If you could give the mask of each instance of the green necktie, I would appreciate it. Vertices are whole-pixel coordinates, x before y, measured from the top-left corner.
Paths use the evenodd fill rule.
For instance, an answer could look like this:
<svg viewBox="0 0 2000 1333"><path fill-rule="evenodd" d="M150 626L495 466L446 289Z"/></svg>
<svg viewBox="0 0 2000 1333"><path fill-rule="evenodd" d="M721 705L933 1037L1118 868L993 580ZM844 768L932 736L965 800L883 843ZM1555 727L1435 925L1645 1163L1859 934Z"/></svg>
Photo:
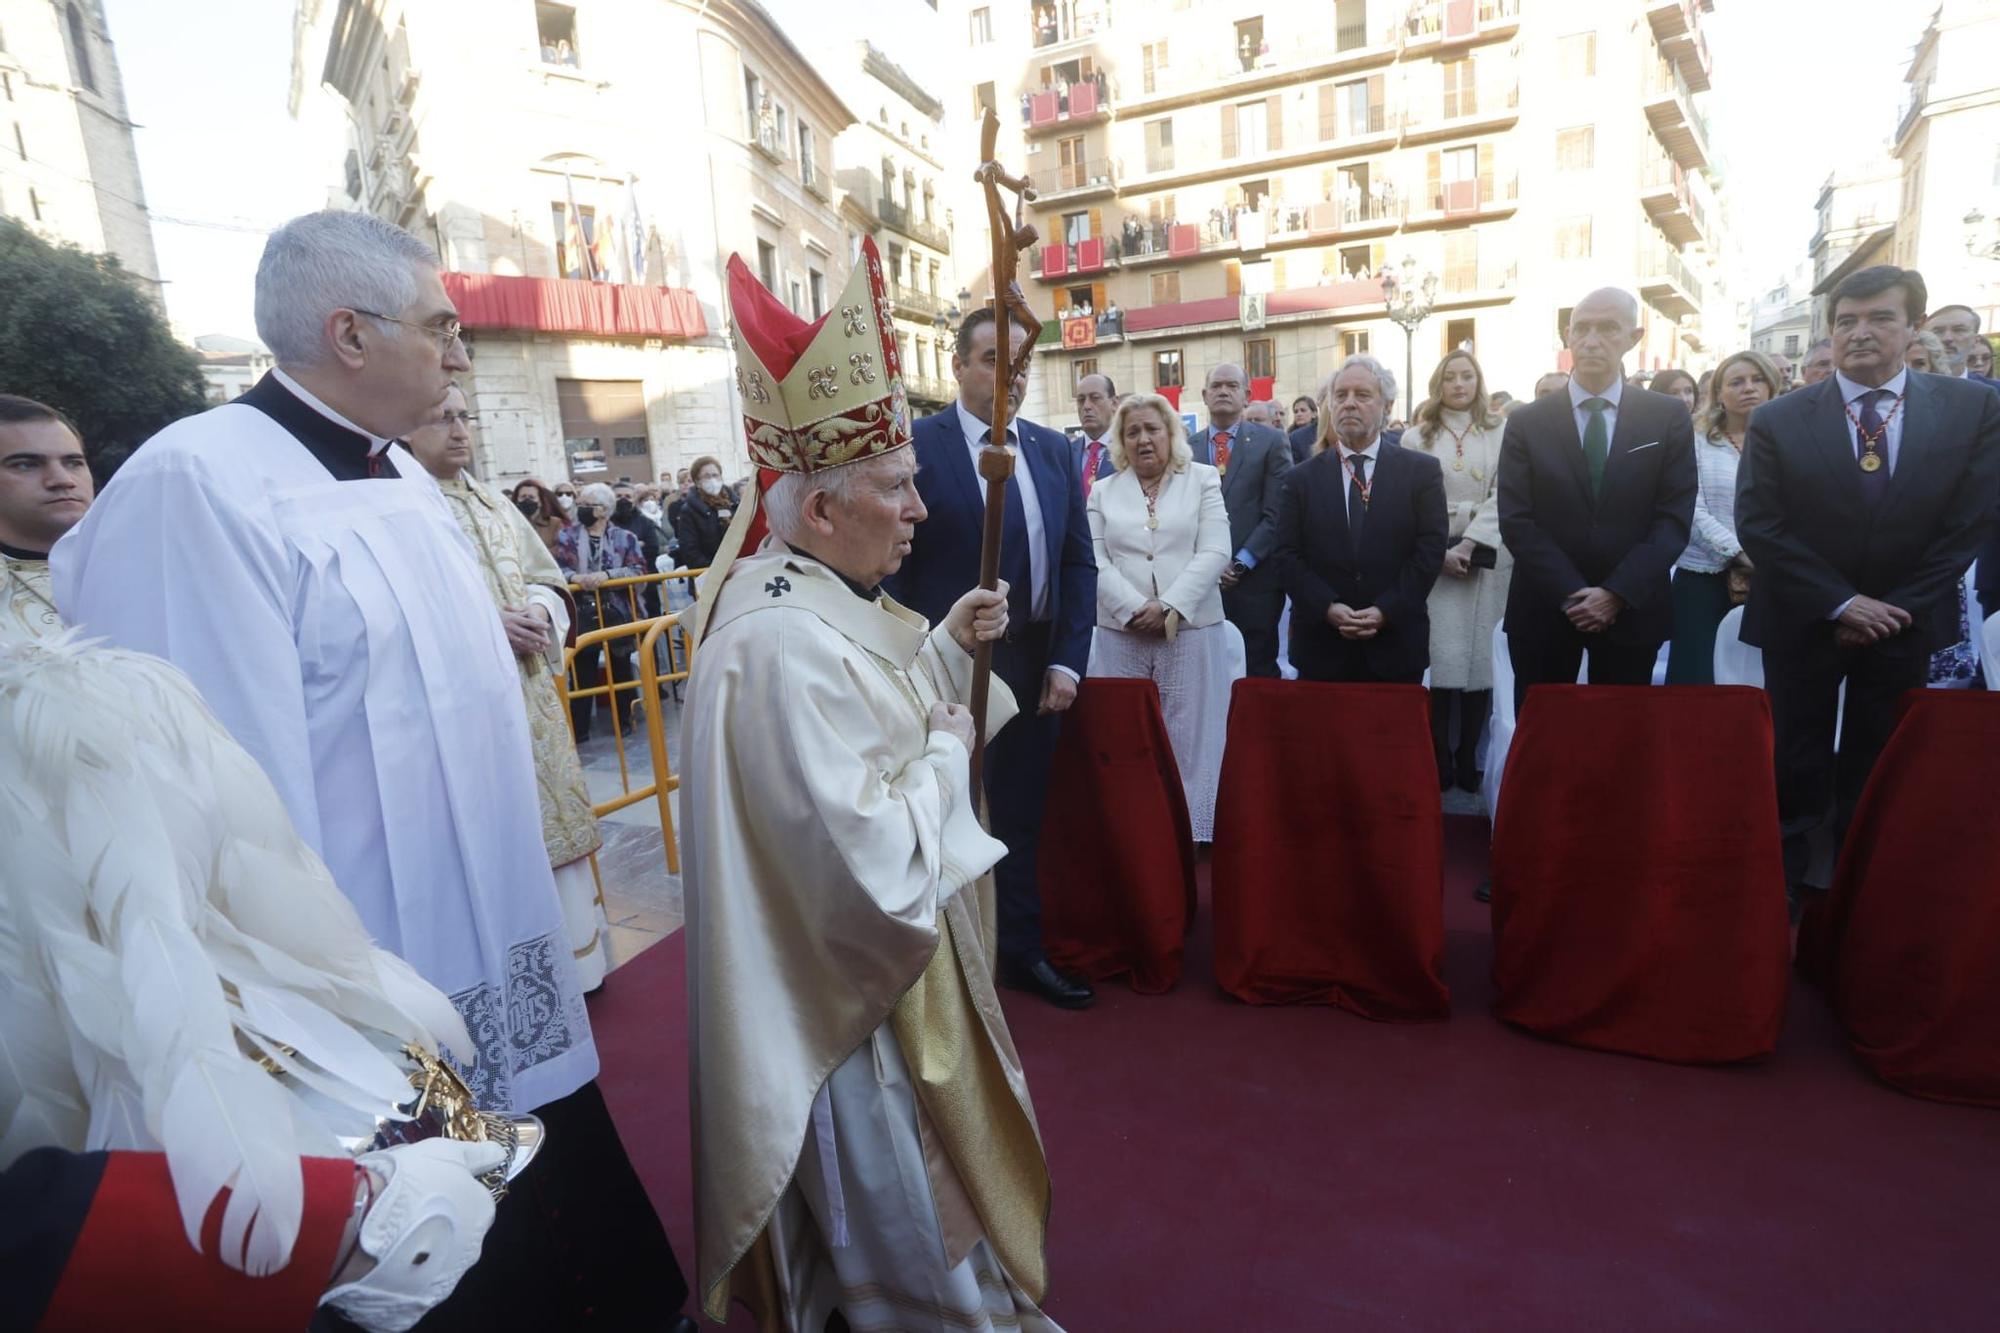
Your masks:
<svg viewBox="0 0 2000 1333"><path fill-rule="evenodd" d="M1608 455L1608 431L1604 413L1612 405L1606 398L1593 397L1583 401L1582 407L1591 414L1583 438L1583 449L1588 465L1593 495L1601 493L1602 483Z"/></svg>

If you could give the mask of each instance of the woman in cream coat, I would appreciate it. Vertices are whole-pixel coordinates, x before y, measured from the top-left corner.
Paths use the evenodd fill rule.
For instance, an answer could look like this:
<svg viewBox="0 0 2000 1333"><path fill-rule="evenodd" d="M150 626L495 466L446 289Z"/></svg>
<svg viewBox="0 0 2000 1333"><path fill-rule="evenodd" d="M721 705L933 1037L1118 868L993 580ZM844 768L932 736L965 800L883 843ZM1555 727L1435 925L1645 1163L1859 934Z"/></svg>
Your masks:
<svg viewBox="0 0 2000 1333"><path fill-rule="evenodd" d="M1217 469L1193 462L1180 415L1162 396L1137 393L1121 404L1112 423L1108 453L1117 473L1094 484L1087 507L1097 566L1098 631L1091 659L1091 675L1149 678L1158 686L1167 729L1184 787L1196 842L1212 841L1214 804L1221 766L1231 679L1231 661L1218 580L1230 561L1229 525Z"/></svg>
<svg viewBox="0 0 2000 1333"><path fill-rule="evenodd" d="M1493 678L1491 647L1494 628L1504 614L1512 562L1501 540L1498 523L1496 473L1505 423L1491 408L1481 368L1471 352L1461 347L1447 355L1432 374L1427 401L1417 410L1415 427L1403 438L1402 446L1433 453L1442 463L1449 522L1449 540L1442 572L1429 597L1432 727L1441 791L1456 785L1471 793L1480 788L1477 745L1490 713ZM1450 743L1455 715L1458 743Z"/></svg>

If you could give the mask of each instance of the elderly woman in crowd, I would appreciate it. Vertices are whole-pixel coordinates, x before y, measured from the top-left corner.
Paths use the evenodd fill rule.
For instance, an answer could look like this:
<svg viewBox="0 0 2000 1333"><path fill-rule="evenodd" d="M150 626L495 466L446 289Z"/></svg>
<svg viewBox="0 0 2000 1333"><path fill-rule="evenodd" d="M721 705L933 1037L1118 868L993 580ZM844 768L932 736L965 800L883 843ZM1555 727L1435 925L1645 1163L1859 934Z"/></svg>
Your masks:
<svg viewBox="0 0 2000 1333"><path fill-rule="evenodd" d="M603 843L574 743L564 723L558 681L569 618L564 574L517 504L524 494L540 505L540 482L526 481L515 487L516 503L510 503L469 474L472 439L462 390L450 390L442 418L409 434L408 449L436 480L457 523L471 544L519 669L536 774L544 843L548 852L581 985L587 992L602 984L607 968L608 925L592 856Z"/></svg>
<svg viewBox="0 0 2000 1333"><path fill-rule="evenodd" d="M1473 793L1480 788L1477 745L1490 713L1493 670L1491 647L1494 628L1504 613L1512 563L1499 534L1496 473L1505 422L1491 407L1482 369L1471 351L1461 347L1447 355L1434 370L1426 399L1402 445L1435 455L1442 466L1449 527L1442 574L1429 594L1431 709L1433 738L1441 791L1456 786Z"/></svg>
<svg viewBox="0 0 2000 1333"><path fill-rule="evenodd" d="M1698 382L1689 372L1676 368L1660 371L1654 378L1650 387L1653 392L1680 397L1692 415L1696 411L1698 396Z"/></svg>
<svg viewBox="0 0 2000 1333"><path fill-rule="evenodd" d="M1674 622L1666 681L1670 684L1712 684L1716 629L1734 602L1742 599L1731 591L1731 581L1746 595L1751 563L1735 533L1736 476L1751 412L1778 395L1781 375L1774 363L1756 351L1742 351L1729 356L1717 367L1711 382L1712 401L1698 419L1695 441L1698 486L1689 545L1677 563L1672 584Z"/></svg>
<svg viewBox="0 0 2000 1333"><path fill-rule="evenodd" d="M1114 414L1108 454L1118 473L1094 484L1086 507L1097 561L1098 630L1090 664L1091 675L1150 678L1158 687L1169 737L1182 779L1196 842L1211 841L1231 681L1230 654L1218 580L1233 555L1218 470L1193 461L1180 414L1159 394L1134 394Z"/></svg>
<svg viewBox="0 0 2000 1333"><path fill-rule="evenodd" d="M584 591L577 599L577 622L580 633L631 622L638 602L629 587L601 594L597 591L608 580L634 577L648 573L638 541L630 532L609 522L616 498L612 488L604 483L592 483L579 490L574 522L565 528L558 536L557 560L573 584ZM575 661L578 684L585 689L603 683L602 647L580 652ZM596 699L588 696L570 702L576 738L581 743L589 738ZM623 682L636 678L632 644L620 641L612 654L614 681Z"/></svg>
<svg viewBox="0 0 2000 1333"><path fill-rule="evenodd" d="M693 488L676 512L673 521L678 544L677 559L682 567L693 569L705 568L712 564L736 508L737 498L725 484L720 462L711 455L696 460L692 467Z"/></svg>
<svg viewBox="0 0 2000 1333"><path fill-rule="evenodd" d="M1905 356L1906 365L1910 370L1930 374L1946 374L1946 353L1942 341L1936 334L1927 330L1917 332L1907 346Z"/></svg>

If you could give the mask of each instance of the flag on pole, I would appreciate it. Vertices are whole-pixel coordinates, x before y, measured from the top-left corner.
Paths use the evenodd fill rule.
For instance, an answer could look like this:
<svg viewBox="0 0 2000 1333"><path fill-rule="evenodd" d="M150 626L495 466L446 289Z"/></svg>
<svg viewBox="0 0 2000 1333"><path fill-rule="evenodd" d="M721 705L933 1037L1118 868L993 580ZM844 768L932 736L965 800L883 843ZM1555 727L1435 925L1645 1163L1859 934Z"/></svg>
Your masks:
<svg viewBox="0 0 2000 1333"><path fill-rule="evenodd" d="M595 258L591 253L589 239L585 233L584 221L574 198L573 181L566 167L565 176L567 214L564 242L568 262L566 275L596 280L597 275Z"/></svg>
<svg viewBox="0 0 2000 1333"><path fill-rule="evenodd" d="M598 280L609 282L621 281L616 272L619 253L615 240L615 219L608 215L597 217L594 221L594 236L591 250Z"/></svg>
<svg viewBox="0 0 2000 1333"><path fill-rule="evenodd" d="M628 259L628 282L637 285L644 285L646 281L647 258L646 253L646 233L636 194L635 182L628 178L625 221Z"/></svg>

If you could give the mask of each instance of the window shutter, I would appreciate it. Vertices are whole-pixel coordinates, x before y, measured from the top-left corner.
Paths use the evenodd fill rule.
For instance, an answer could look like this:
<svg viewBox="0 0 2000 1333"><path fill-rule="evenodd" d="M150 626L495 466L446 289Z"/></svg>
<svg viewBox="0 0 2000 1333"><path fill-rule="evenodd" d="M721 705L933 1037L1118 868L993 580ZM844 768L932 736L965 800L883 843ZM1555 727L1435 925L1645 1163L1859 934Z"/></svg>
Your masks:
<svg viewBox="0 0 2000 1333"><path fill-rule="evenodd" d="M1273 291L1281 291L1286 290L1286 257L1280 256L1271 260L1272 284Z"/></svg>
<svg viewBox="0 0 2000 1333"><path fill-rule="evenodd" d="M1102 282L1094 282L1092 286L1092 307L1094 312L1101 313L1106 307L1106 285Z"/></svg>
<svg viewBox="0 0 2000 1333"><path fill-rule="evenodd" d="M1477 151L1478 191L1479 202L1483 205L1492 203L1494 196L1494 149L1492 143L1481 143Z"/></svg>
<svg viewBox="0 0 2000 1333"><path fill-rule="evenodd" d="M1241 295L1241 265L1239 260L1227 260L1225 264L1225 295L1235 297Z"/></svg>
<svg viewBox="0 0 2000 1333"><path fill-rule="evenodd" d="M1430 211L1440 211L1443 207L1441 171L1441 151L1431 149L1427 154L1427 176L1428 198L1427 206Z"/></svg>
<svg viewBox="0 0 2000 1333"><path fill-rule="evenodd" d="M1337 134L1337 88L1332 82L1319 85L1318 94L1318 110L1319 120L1318 137L1322 142L1332 138Z"/></svg>
<svg viewBox="0 0 2000 1333"><path fill-rule="evenodd" d="M1267 135L1268 148L1275 151L1283 147L1283 109L1281 95L1271 95L1266 101Z"/></svg>
<svg viewBox="0 0 2000 1333"><path fill-rule="evenodd" d="M1104 228L1102 209L1092 207L1089 211L1088 219L1090 237L1100 239L1104 238L1106 234Z"/></svg>
<svg viewBox="0 0 2000 1333"><path fill-rule="evenodd" d="M1369 76L1368 83L1369 115L1368 133L1380 132L1386 125L1385 96L1385 79L1383 75L1378 74Z"/></svg>
<svg viewBox="0 0 2000 1333"><path fill-rule="evenodd" d="M1234 104L1225 104L1221 109L1221 122L1222 156L1226 158L1237 156L1237 130L1236 109Z"/></svg>

